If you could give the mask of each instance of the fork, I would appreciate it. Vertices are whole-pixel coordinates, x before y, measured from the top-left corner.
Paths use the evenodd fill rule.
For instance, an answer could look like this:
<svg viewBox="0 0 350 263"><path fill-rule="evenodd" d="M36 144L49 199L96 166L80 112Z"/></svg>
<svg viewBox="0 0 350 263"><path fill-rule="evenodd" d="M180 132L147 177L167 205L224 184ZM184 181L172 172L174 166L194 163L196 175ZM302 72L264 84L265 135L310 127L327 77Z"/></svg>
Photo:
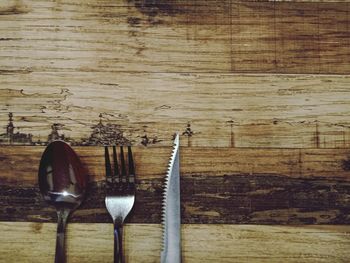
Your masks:
<svg viewBox="0 0 350 263"><path fill-rule="evenodd" d="M116 146L113 146L113 172L107 145L105 148L105 158L106 180L106 191L105 204L108 211L113 220L114 226L114 263L124 263L123 250L123 222L133 207L135 199L135 173L134 162L131 147L128 145L128 161L126 166L123 147L121 146L119 155L120 165L118 165ZM128 167L128 173L127 170L127 165Z"/></svg>

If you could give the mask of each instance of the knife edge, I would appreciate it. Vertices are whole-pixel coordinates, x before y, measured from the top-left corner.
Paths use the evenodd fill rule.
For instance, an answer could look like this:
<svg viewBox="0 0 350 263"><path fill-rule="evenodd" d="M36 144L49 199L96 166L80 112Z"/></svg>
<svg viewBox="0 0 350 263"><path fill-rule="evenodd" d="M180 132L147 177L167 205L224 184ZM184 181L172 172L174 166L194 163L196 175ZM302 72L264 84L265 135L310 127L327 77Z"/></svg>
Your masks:
<svg viewBox="0 0 350 263"><path fill-rule="evenodd" d="M180 204L180 184L179 161L179 134L177 133L174 140L173 148L164 182L164 187L162 207L162 221L163 237L161 257L161 262L164 263L181 262L181 233L180 229L181 227Z"/></svg>

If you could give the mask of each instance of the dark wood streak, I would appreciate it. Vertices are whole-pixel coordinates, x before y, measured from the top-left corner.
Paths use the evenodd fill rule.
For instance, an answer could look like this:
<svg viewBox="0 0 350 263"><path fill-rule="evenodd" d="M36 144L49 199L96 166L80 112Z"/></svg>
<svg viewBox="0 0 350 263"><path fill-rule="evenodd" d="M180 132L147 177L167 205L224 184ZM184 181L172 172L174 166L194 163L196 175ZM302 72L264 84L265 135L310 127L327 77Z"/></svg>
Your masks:
<svg viewBox="0 0 350 263"><path fill-rule="evenodd" d="M175 2L172 0L161 1L147 0L128 0L128 2L132 4L141 12L149 16L156 16L159 14L170 15L183 14L185 10L184 8L179 8L182 6L177 7L175 6Z"/></svg>
<svg viewBox="0 0 350 263"><path fill-rule="evenodd" d="M24 6L18 5L20 4L14 4L16 5L5 6L1 6L0 4L0 16L7 15L12 15L25 14L29 12L28 8Z"/></svg>
<svg viewBox="0 0 350 263"><path fill-rule="evenodd" d="M33 72L32 70L27 69L11 70L1 69L0 71L0 75L9 75L13 74L11 75L25 74L29 74Z"/></svg>
<svg viewBox="0 0 350 263"><path fill-rule="evenodd" d="M346 159L342 160L342 167L344 171L350 171L350 156Z"/></svg>
<svg viewBox="0 0 350 263"><path fill-rule="evenodd" d="M182 223L233 223L256 224L350 224L350 202L350 183L338 180L286 178L282 176L268 175L232 175L212 176L195 175L182 177L181 186ZM43 201L37 187L20 188L15 186L0 185L0 192L1 208L0 221L16 221L55 222L57 213ZM139 223L160 223L161 213L162 179L137 180L138 187L135 206L126 222ZM100 181L91 183L88 196L84 203L73 215L71 219L72 222L111 222L104 205L104 183Z"/></svg>

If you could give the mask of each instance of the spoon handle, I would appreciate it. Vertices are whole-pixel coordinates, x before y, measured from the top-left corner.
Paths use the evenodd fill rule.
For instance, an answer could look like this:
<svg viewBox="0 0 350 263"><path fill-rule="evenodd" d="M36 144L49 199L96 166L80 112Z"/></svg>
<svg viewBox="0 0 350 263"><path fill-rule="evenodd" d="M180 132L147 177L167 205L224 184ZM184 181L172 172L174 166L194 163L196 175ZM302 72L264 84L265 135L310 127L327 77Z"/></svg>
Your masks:
<svg viewBox="0 0 350 263"><path fill-rule="evenodd" d="M70 212L66 209L61 209L57 211L58 218L57 233L56 244L55 263L64 263L66 262L65 245L65 232L67 220L69 213Z"/></svg>
<svg viewBox="0 0 350 263"><path fill-rule="evenodd" d="M118 225L117 223L114 223L114 263L124 263L123 254L123 248L122 243L123 237L122 239L123 233L123 229L122 224Z"/></svg>

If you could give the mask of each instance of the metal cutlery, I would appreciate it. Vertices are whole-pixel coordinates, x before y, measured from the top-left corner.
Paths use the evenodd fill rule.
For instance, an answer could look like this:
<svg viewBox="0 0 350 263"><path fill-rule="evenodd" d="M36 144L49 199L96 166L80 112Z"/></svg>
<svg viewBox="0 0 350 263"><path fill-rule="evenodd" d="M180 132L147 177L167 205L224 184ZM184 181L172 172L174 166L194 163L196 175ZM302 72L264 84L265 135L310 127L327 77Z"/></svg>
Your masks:
<svg viewBox="0 0 350 263"><path fill-rule="evenodd" d="M39 182L39 187L42 195L45 200L56 208L58 219L56 244L55 263L66 263L65 246L65 232L67 220L71 212L77 208L82 202L85 196L88 179L87 175L77 155L69 145L62 141L52 141L46 148L42 156L40 163L38 176Z"/></svg>
<svg viewBox="0 0 350 263"><path fill-rule="evenodd" d="M39 182L40 190L45 200L57 208L58 221L55 263L65 263L66 261L64 246L64 236L67 219L70 213L80 205L85 195L88 179L78 157L68 144L62 141L56 141L49 144L42 156L39 169ZM106 207L113 221L114 229L114 263L121 263L125 262L123 251L123 224L125 219L132 209L135 202L135 166L132 151L130 146L127 147L127 153L124 152L125 147L119 147L119 151L117 155L117 147L113 145L111 156L107 145L105 148L105 189L106 191L105 202ZM176 133L172 152L167 173L165 178L163 200L162 222L163 226L163 248L161 254L161 263L176 263L181 262L181 226L180 203L179 146L179 135Z"/></svg>
<svg viewBox="0 0 350 263"><path fill-rule="evenodd" d="M113 220L114 226L114 263L119 263L124 262L123 249L123 223L125 219L130 212L135 202L135 172L133 156L130 145L128 148L128 160L126 164L123 147L120 147L120 152L119 157L120 165L118 165L118 161L116 147L113 145L113 170L107 145L105 148L105 158L106 180L106 191L105 204L108 211Z"/></svg>
<svg viewBox="0 0 350 263"><path fill-rule="evenodd" d="M164 187L163 206L162 225L163 223L163 249L161 253L161 263L177 263L181 262L181 224L180 201L180 180L179 157L179 134L176 134L174 142L173 149L169 164L168 170L166 175Z"/></svg>

